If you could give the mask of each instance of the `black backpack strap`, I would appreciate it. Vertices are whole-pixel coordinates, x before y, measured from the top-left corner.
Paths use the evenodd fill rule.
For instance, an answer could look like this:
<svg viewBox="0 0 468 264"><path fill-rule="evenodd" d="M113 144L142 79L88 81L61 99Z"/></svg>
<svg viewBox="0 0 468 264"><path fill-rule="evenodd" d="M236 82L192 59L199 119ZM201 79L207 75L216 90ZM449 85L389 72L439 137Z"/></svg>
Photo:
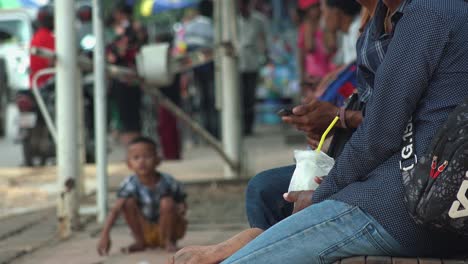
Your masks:
<svg viewBox="0 0 468 264"><path fill-rule="evenodd" d="M417 163L417 155L415 154L414 141L414 126L412 116L408 122L402 137L403 141L403 146L401 151L400 170L406 172L413 169Z"/></svg>

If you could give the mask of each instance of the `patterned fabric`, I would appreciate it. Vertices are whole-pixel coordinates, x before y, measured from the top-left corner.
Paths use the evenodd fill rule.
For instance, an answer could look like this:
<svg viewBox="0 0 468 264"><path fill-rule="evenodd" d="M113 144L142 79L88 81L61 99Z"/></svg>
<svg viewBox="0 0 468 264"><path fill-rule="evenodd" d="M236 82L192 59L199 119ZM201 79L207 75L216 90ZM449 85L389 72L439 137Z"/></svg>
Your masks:
<svg viewBox="0 0 468 264"><path fill-rule="evenodd" d="M117 194L117 198L128 198L132 197L136 199L138 204L142 211L143 216L150 222L156 223L159 219L159 209L160 199L171 195L177 203L185 202L186 195L182 185L171 176L163 173L159 173L160 177L160 181L153 188L149 188L141 183L136 175L129 176L123 181Z"/></svg>
<svg viewBox="0 0 468 264"><path fill-rule="evenodd" d="M393 38L393 33L386 33L384 27L384 21L388 10L383 2L379 1L376 10L374 18L369 23L357 43L357 52L359 55L357 59L357 63L358 69L357 73L358 89L361 101L366 103L371 95L374 84L374 77L385 56L388 46ZM393 29L401 17L404 9L406 6L408 1L404 1L402 3L392 16Z"/></svg>
<svg viewBox="0 0 468 264"><path fill-rule="evenodd" d="M450 112L468 96L468 2L461 0L408 0L407 6L401 11L401 17L396 24L392 40L388 47L385 58L375 74L374 88L366 107L364 121L354 134L338 158L334 167L313 195L313 201L318 202L329 199L334 199L358 206L371 215L399 242L406 248L410 249L414 255L439 257L461 252L466 255L466 241L426 229L413 221L406 208L404 200L404 191L399 164L403 133L408 120L413 116L415 153L420 157L426 152L431 140Z"/></svg>

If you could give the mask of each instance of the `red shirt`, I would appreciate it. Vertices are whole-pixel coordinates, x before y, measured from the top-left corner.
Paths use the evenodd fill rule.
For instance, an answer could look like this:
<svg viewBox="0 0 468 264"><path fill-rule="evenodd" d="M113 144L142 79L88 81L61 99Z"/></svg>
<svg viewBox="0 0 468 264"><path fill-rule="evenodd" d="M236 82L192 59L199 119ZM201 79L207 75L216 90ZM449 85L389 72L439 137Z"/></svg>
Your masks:
<svg viewBox="0 0 468 264"><path fill-rule="evenodd" d="M30 47L37 47L49 49L55 52L55 38L53 34L49 29L45 28L39 28L33 36ZM30 58L30 85L32 88L32 84L33 76L40 70L46 68L51 67L50 63L50 59L45 58L37 56L31 55ZM38 79L37 83L39 88L49 79L54 75L44 75Z"/></svg>

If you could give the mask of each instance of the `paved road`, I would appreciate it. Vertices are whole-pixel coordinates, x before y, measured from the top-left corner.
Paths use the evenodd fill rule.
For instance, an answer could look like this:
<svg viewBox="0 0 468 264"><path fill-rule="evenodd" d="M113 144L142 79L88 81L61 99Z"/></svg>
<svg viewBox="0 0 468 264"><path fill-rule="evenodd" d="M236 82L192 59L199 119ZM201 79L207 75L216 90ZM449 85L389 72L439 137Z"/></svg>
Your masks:
<svg viewBox="0 0 468 264"><path fill-rule="evenodd" d="M0 224L1 228L0 237L0 263L5 263L19 255L26 254L20 263L161 263L168 256L162 251L152 251L130 256L122 256L116 249L129 243L129 235L127 230L123 227L116 229L115 236L114 250L110 258L100 258L95 255L95 248L96 238L91 236L87 231L78 234L72 240L54 245L47 244L53 239L56 220L54 211L40 211L29 216L20 215L13 218L1 219L2 210L4 214L34 209L41 206L54 206L56 198L56 172L55 167L38 168L20 168L16 167L21 161L20 146L4 140L0 140ZM248 163L250 168L248 176L270 168L287 165L293 163L293 150L306 147L302 144L296 145L288 145L284 143L284 136L278 128L265 128L252 137L247 138L245 142L246 152L243 156ZM218 179L222 179L224 164L214 151L204 145L184 150L184 159L180 161L167 161L163 163L160 169L173 175L178 179L186 182ZM186 240L182 241L182 245L199 244L209 244L223 240L246 226L239 227L239 222L236 227L213 227L209 226L189 232ZM111 157L111 162L108 168L109 174L109 185L114 189L129 172L123 160L125 156L123 147L114 147ZM95 167L87 166L84 171L85 177L86 189L89 193L95 189ZM48 246L30 255L38 247L44 245ZM38 225L31 225L31 222L42 223Z"/></svg>

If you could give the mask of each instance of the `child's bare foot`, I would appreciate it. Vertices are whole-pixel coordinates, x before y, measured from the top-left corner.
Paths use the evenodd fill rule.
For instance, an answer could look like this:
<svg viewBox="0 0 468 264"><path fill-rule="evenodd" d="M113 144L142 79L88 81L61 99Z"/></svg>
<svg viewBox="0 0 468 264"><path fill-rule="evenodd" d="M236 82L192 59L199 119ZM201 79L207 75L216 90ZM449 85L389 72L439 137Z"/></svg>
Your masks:
<svg viewBox="0 0 468 264"><path fill-rule="evenodd" d="M125 254L129 254L137 252L144 251L146 249L145 245L139 243L135 243L131 245L130 246L121 248L121 252Z"/></svg>

